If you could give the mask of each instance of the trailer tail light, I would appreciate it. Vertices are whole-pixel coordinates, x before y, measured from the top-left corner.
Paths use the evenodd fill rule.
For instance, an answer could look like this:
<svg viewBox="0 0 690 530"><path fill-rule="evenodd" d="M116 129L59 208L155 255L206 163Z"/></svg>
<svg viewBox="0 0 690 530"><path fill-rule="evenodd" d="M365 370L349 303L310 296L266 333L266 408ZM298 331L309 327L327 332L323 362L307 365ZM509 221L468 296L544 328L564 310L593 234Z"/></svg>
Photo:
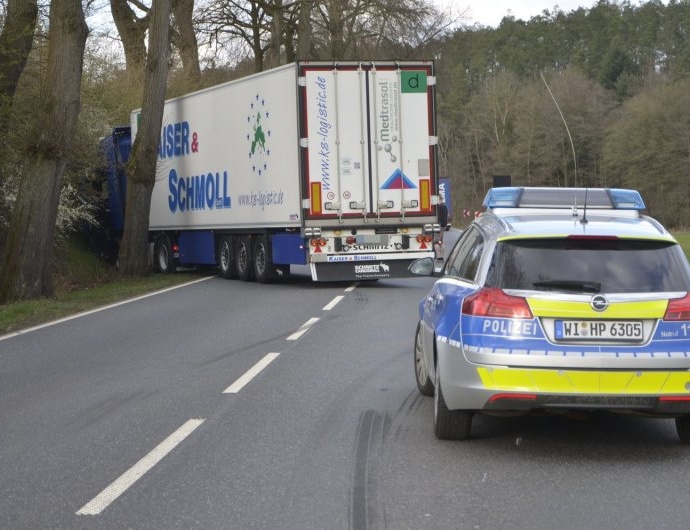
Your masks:
<svg viewBox="0 0 690 530"><path fill-rule="evenodd" d="M669 301L663 320L668 321L686 321L690 320L690 294L682 298L673 299Z"/></svg>
<svg viewBox="0 0 690 530"><path fill-rule="evenodd" d="M421 235L421 234L416 236L416 238L417 242L422 243L429 243L433 241L433 237L431 234Z"/></svg>
<svg viewBox="0 0 690 530"><path fill-rule="evenodd" d="M314 249L314 253L320 253L322 252L321 247L326 246L328 241L324 238L315 238L310 240L310 245L315 248Z"/></svg>
<svg viewBox="0 0 690 530"><path fill-rule="evenodd" d="M529 319L534 318L527 302L523 297L512 296L505 293L500 289L496 288L484 288L469 296L463 301L462 308L462 314L476 316L522 319Z"/></svg>

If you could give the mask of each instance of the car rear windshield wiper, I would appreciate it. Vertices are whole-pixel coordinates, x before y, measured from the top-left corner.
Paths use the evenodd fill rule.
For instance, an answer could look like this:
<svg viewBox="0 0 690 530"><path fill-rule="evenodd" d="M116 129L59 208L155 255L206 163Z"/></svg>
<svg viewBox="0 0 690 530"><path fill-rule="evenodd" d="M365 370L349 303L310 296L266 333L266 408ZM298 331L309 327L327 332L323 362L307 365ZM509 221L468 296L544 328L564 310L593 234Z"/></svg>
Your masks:
<svg viewBox="0 0 690 530"><path fill-rule="evenodd" d="M581 292L591 292L598 293L601 289L601 283L589 281L565 280L547 280L545 281L538 281L533 283L533 287L540 288L551 289L556 290L560 289Z"/></svg>

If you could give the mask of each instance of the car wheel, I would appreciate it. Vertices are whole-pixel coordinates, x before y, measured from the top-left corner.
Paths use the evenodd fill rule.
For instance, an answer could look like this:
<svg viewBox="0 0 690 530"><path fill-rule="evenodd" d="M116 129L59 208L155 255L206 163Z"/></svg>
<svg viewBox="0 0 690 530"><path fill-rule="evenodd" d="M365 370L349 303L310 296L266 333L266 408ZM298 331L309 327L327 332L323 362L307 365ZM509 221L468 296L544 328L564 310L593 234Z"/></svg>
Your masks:
<svg viewBox="0 0 690 530"><path fill-rule="evenodd" d="M236 242L234 258L235 258L236 273L238 278L242 281L249 281L253 279L252 261L251 242L249 236L240 236Z"/></svg>
<svg viewBox="0 0 690 530"><path fill-rule="evenodd" d="M686 444L690 444L690 415L685 415L676 418L675 421L677 433L681 443Z"/></svg>
<svg viewBox="0 0 690 530"><path fill-rule="evenodd" d="M157 271L164 274L170 273L174 271L175 267L174 263L175 261L172 250L172 245L168 236L166 235L162 235L156 239L154 247L154 264Z"/></svg>
<svg viewBox="0 0 690 530"><path fill-rule="evenodd" d="M443 440L464 440L469 438L470 434L472 418L472 412L461 410L449 410L446 405L443 395L440 382L440 371L437 365L436 372L434 402L434 430L437 438Z"/></svg>
<svg viewBox="0 0 690 530"><path fill-rule="evenodd" d="M418 389L421 394L425 396L434 396L434 385L429 376L422 348L421 332L421 322L417 327L415 338L414 358L415 366L415 377Z"/></svg>
<svg viewBox="0 0 690 530"><path fill-rule="evenodd" d="M226 279L230 279L234 277L235 271L235 267L233 257L233 250L231 236L222 236L218 246L218 265L222 277Z"/></svg>

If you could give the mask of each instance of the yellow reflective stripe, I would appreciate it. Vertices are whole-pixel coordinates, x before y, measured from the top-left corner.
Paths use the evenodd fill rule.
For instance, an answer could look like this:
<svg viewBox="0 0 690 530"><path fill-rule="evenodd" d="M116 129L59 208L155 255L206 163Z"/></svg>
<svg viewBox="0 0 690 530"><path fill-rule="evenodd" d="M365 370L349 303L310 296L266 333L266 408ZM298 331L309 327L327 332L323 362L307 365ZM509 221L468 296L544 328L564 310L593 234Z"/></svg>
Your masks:
<svg viewBox="0 0 690 530"><path fill-rule="evenodd" d="M654 319L663 318L669 302L665 300L630 302L618 303L611 303L604 313L594 311L588 302L579 302L539 299L527 297L527 301L534 316L539 317L561 318L565 319L574 318L605 319L628 319L632 318L643 319Z"/></svg>
<svg viewBox="0 0 690 530"><path fill-rule="evenodd" d="M499 368L477 367L478 374L485 388L494 391L528 392L541 393L604 394L639 395L647 394L660 395L667 394L671 395L690 394L690 371L606 371L558 370Z"/></svg>

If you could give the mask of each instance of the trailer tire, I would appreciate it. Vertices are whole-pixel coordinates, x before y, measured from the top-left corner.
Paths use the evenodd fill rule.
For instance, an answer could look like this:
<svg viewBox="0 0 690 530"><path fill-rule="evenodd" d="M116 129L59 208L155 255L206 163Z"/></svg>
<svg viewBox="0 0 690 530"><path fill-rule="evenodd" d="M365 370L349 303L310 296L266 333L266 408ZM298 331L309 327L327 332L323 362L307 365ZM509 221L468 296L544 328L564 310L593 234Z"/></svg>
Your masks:
<svg viewBox="0 0 690 530"><path fill-rule="evenodd" d="M231 236L222 236L219 241L217 251L217 260L221 276L226 279L232 279L236 274L234 258L234 251Z"/></svg>
<svg viewBox="0 0 690 530"><path fill-rule="evenodd" d="M275 281L277 277L277 273L272 260L272 255L269 237L264 234L255 238L253 248L253 257L252 261L256 280L261 283L267 283Z"/></svg>
<svg viewBox="0 0 690 530"><path fill-rule="evenodd" d="M172 245L169 236L164 234L160 236L155 240L154 249L154 261L155 269L162 274L167 274L175 271L176 267L175 260L172 249Z"/></svg>
<svg viewBox="0 0 690 530"><path fill-rule="evenodd" d="M237 277L242 281L251 281L253 277L252 255L251 240L249 236L244 235L237 238L235 246L234 259Z"/></svg>

